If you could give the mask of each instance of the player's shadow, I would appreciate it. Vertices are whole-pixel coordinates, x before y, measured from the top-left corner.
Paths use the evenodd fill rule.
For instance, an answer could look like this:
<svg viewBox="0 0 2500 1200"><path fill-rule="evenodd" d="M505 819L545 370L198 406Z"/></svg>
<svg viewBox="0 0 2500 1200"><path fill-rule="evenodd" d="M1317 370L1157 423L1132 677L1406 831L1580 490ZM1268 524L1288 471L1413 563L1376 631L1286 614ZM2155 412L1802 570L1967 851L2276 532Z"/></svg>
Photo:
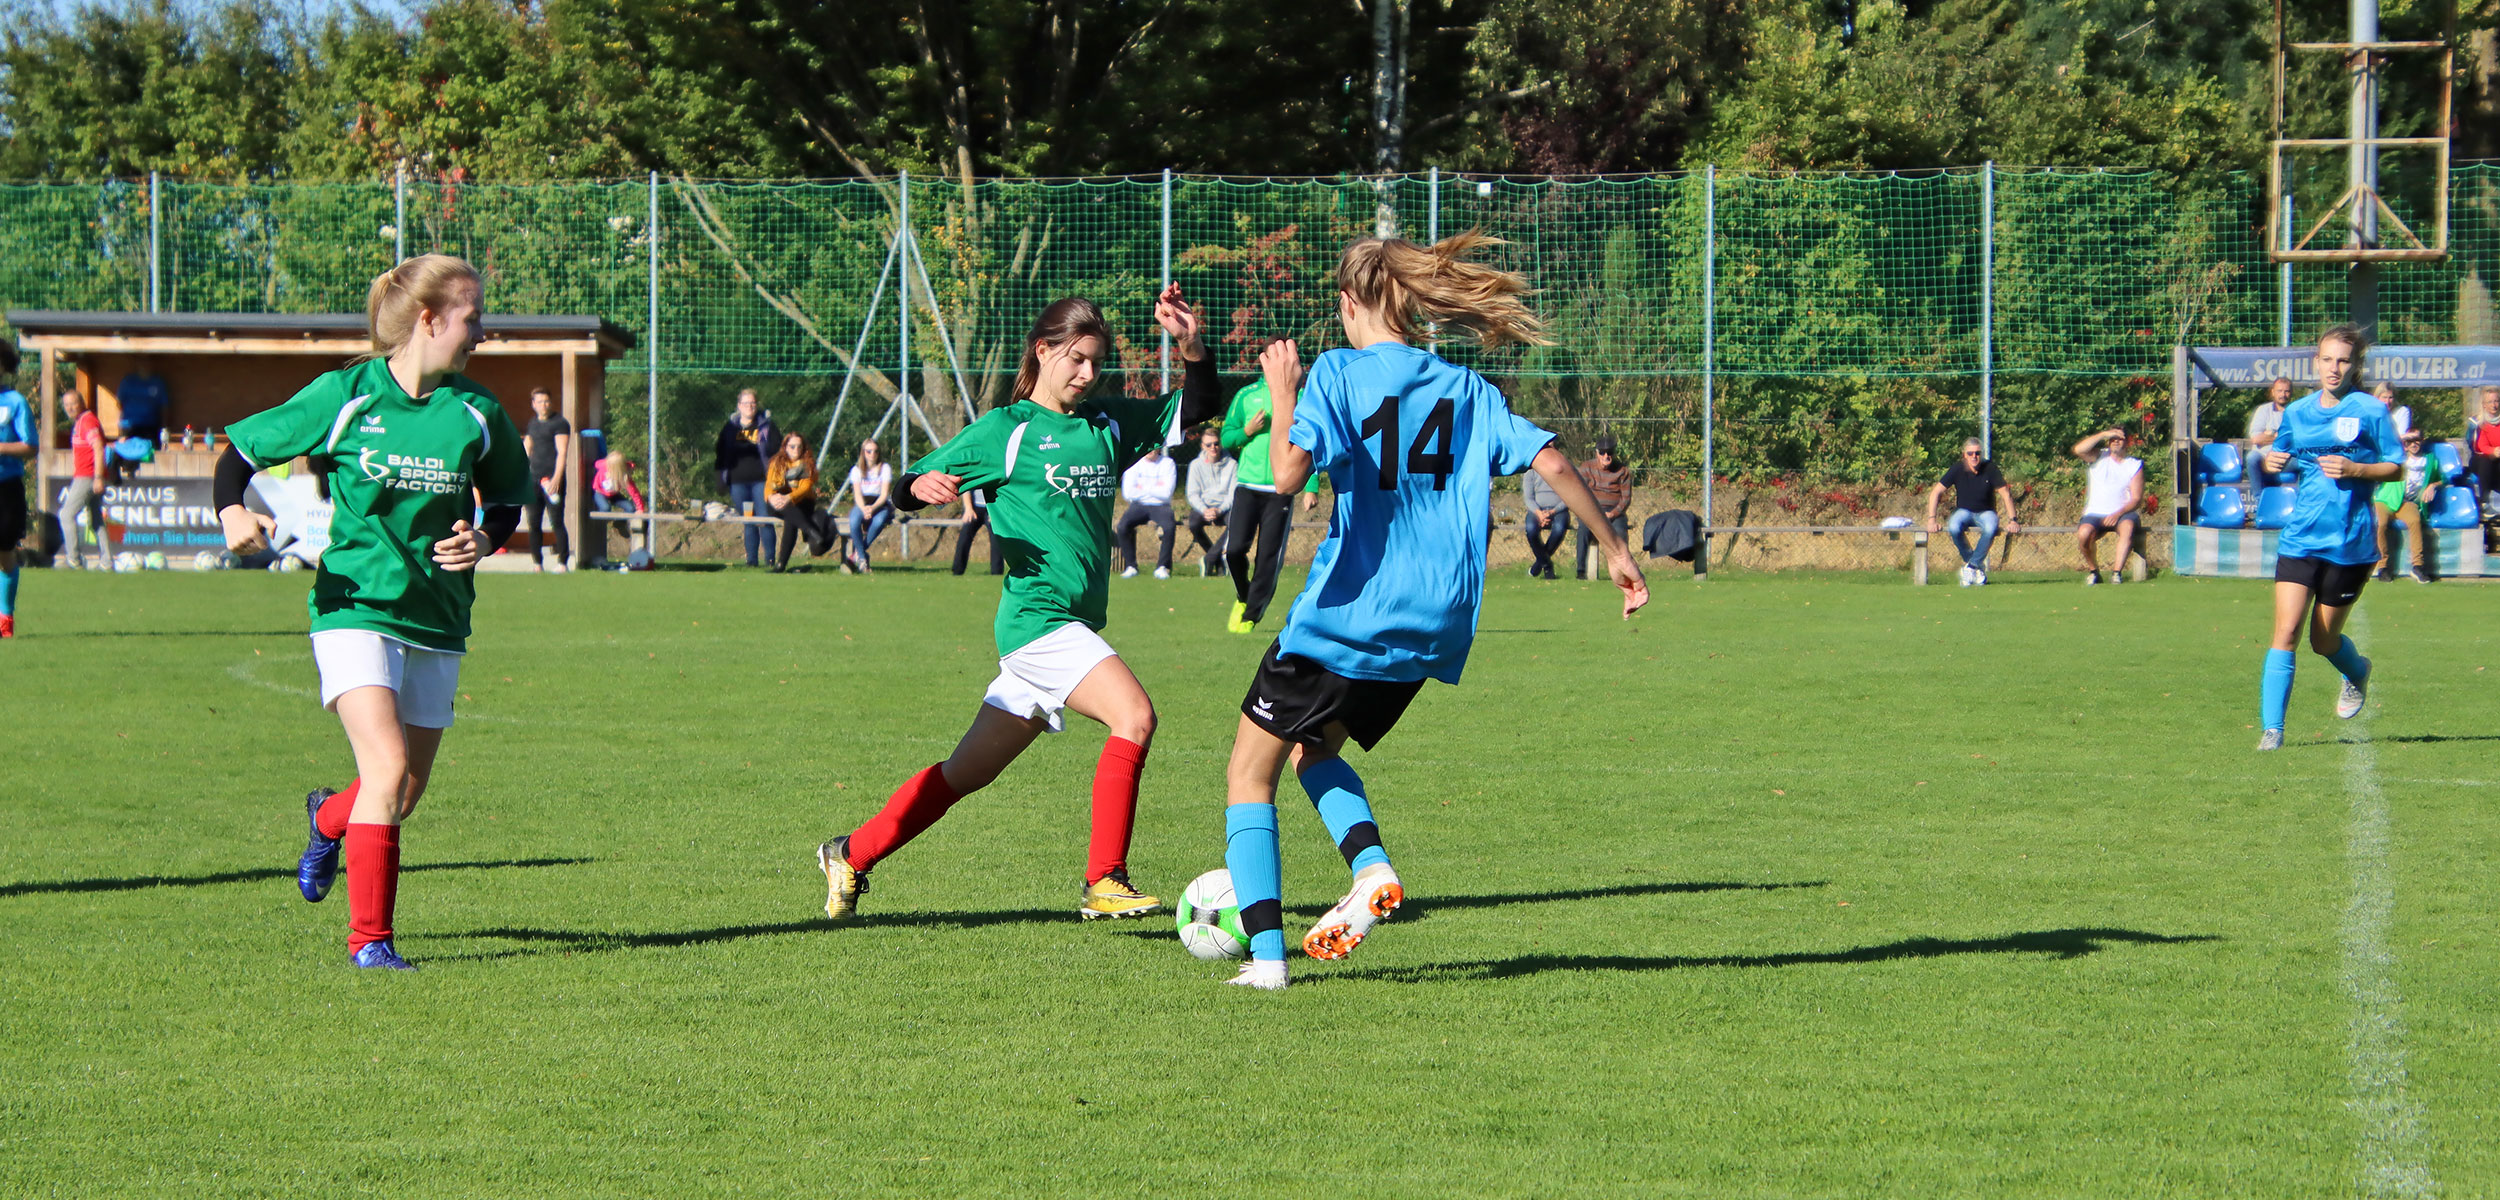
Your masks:
<svg viewBox="0 0 2500 1200"><path fill-rule="evenodd" d="M444 937L522 942L533 948L428 957L477 960L517 957L551 952L567 954L696 946L754 938L834 931L837 925L822 917L802 920L729 926L707 929L641 933L620 931L563 930L520 927L499 927L439 935ZM868 929L889 927L973 928L1012 924L1069 923L1075 919L1072 909L1033 909L919 912L865 914L842 925Z"/></svg>
<svg viewBox="0 0 2500 1200"><path fill-rule="evenodd" d="M2371 740L2380 742L2412 744L2431 744L2500 741L2500 735L2455 735L2422 734L2375 737Z"/></svg>
<svg viewBox="0 0 2500 1200"><path fill-rule="evenodd" d="M1472 895L1419 895L1400 908L1393 919L1400 927L1411 926L1429 918L1434 910L1488 908L1519 904L1564 902L1623 897L1686 894L1732 891L1768 891L1826 887L1827 880L1784 882L1703 881L1676 881L1626 884L1592 888ZM1316 919L1334 902L1319 902L1288 907L1286 913ZM1159 920L1153 928L1127 931L1131 937L1170 937Z"/></svg>
<svg viewBox="0 0 2500 1200"><path fill-rule="evenodd" d="M103 630L46 634L65 640L75 640L95 638L192 638L199 637L302 638L306 633L302 630L205 630L146 629L142 630Z"/></svg>
<svg viewBox="0 0 2500 1200"><path fill-rule="evenodd" d="M1715 967L1752 968L1860 964L1981 954L2040 954L2067 961L2100 952L2113 944L2168 945L2220 941L2218 934L2168 935L2120 928L2088 927L2018 933L1986 938L1954 939L1923 937L1833 951L1714 956L1524 955L1507 958L1340 971L1314 977L1328 979L1364 979L1403 983L1439 983L1517 978L1555 971L1599 971L1638 972Z"/></svg>
<svg viewBox="0 0 2500 1200"><path fill-rule="evenodd" d="M0 896L102 892L171 887L193 887L294 878L294 870L276 868L256 868L185 876L151 876L32 882L0 885ZM596 861L591 858L554 857L546 858L409 864L401 868L403 872L529 868L587 864Z"/></svg>

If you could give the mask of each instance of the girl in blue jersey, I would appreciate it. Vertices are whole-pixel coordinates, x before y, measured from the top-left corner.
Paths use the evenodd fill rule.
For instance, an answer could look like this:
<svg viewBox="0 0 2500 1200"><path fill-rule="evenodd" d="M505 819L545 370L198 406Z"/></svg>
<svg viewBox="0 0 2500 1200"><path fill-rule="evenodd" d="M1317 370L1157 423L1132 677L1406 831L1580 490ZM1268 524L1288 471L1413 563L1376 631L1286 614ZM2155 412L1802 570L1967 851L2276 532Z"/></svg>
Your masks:
<svg viewBox="0 0 2500 1200"><path fill-rule="evenodd" d="M2402 475L2402 455L2388 407L2368 394L2342 394L2357 381L2366 345L2359 328L2346 324L2330 327L2319 338L2315 358L2319 390L2289 405L2264 463L2266 471L2292 474L2296 490L2292 514L2278 541L2274 631L2262 671L2260 751L2279 749L2295 670L2295 651L2304 621L2308 621L2311 649L2330 660L2344 678L2336 715L2349 720L2363 708L2371 664L2341 632L2379 556L2371 497L2377 483Z"/></svg>
<svg viewBox="0 0 2500 1200"><path fill-rule="evenodd" d="M1428 328L1465 332L1488 346L1547 344L1539 321L1524 307L1525 279L1468 259L1498 241L1471 231L1426 247L1395 239L1362 238L1345 249L1338 270L1340 319L1351 347L1322 354L1305 380L1294 342L1275 342L1260 357L1274 407L1269 456L1278 493L1298 492L1315 468L1328 472L1338 500L1307 580L1248 690L1228 770L1227 861L1253 956L1233 983L1269 989L1286 986L1275 787L1287 757L1353 873L1353 887L1306 935L1302 947L1311 958L1342 959L1404 901L1403 886L1383 847L1362 780L1340 755L1349 737L1370 750L1391 730L1426 678L1457 684L1475 631L1485 572L1490 478L1535 469L1603 544L1628 617L1648 601L1645 577L1550 434L1512 413L1504 396L1483 377L1412 344Z"/></svg>

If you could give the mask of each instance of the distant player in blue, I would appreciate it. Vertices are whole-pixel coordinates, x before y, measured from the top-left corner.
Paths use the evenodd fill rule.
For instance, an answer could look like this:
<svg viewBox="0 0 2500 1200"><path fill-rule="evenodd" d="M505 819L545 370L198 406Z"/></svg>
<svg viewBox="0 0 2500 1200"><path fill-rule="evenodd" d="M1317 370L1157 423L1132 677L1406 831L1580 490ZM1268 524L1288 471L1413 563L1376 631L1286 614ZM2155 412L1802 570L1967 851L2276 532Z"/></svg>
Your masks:
<svg viewBox="0 0 2500 1200"><path fill-rule="evenodd" d="M1299 491L1315 468L1327 472L1338 500L1307 581L1248 690L1228 770L1227 861L1253 956L1233 983L1273 990L1287 985L1275 788L1287 757L1354 875L1351 890L1304 936L1303 949L1311 958L1342 959L1405 899L1382 842L1362 781L1339 754L1349 737L1370 750L1390 731L1427 678L1457 684L1473 638L1485 575L1490 478L1534 469L1603 544L1628 617L1649 599L1643 573L1549 433L1512 413L1504 396L1481 376L1411 344L1427 328L1472 334L1487 346L1546 343L1539 322L1522 304L1526 280L1468 259L1495 240L1470 231L1427 248L1397 239L1361 239L1346 248L1338 269L1341 322L1350 345L1319 357L1305 386L1298 349L1290 340L1274 343L1260 356L1281 437L1267 449L1280 495Z"/></svg>
<svg viewBox="0 0 2500 1200"><path fill-rule="evenodd" d="M0 640L15 637L14 609L21 569L15 552L28 527L28 510L24 479L26 464L38 450L35 423L25 398L14 386L14 376L20 361L15 344L0 340Z"/></svg>
<svg viewBox="0 0 2500 1200"><path fill-rule="evenodd" d="M2371 664L2341 632L2379 556L2371 497L2377 484L2402 475L2402 454L2389 410L2383 402L2355 390L2367 344L2357 326L2339 323L2320 335L2314 360L2320 389L2292 403L2282 416L2280 429L2264 459L2265 470L2294 476L2294 508L2278 542L2273 637L2263 665L2260 751L2280 749L2302 623L2309 621L2311 649L2330 660L2344 678L2336 715L2349 720L2364 706Z"/></svg>

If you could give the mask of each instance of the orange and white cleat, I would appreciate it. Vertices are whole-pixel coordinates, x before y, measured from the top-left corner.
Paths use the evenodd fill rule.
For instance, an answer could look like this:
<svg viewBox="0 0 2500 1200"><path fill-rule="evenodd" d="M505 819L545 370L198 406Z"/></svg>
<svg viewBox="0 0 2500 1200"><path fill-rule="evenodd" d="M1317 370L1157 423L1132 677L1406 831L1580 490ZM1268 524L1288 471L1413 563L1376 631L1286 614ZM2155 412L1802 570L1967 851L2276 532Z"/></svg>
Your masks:
<svg viewBox="0 0 2500 1200"><path fill-rule="evenodd" d="M1365 868L1355 876L1351 890L1339 902L1326 911L1303 939L1302 950L1309 958L1330 960L1346 958L1368 935L1374 926L1394 913L1405 901L1402 883L1392 867L1382 864Z"/></svg>

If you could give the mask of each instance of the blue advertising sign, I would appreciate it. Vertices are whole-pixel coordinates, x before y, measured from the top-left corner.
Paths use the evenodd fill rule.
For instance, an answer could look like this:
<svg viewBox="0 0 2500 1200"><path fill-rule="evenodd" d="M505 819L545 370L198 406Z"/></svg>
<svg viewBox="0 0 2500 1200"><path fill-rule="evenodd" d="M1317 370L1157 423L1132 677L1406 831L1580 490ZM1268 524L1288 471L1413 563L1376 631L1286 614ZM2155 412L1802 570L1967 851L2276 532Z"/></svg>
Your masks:
<svg viewBox="0 0 2500 1200"><path fill-rule="evenodd" d="M2387 345L2371 348L2363 362L2362 384L2369 387L2385 381L2397 388L2463 388L2486 384L2500 384L2500 346L2461 346L2427 347ZM2191 381L2195 388L2265 388L2278 376L2288 378L2299 388L2312 391L2316 387L2312 347L2192 348L2189 353Z"/></svg>

